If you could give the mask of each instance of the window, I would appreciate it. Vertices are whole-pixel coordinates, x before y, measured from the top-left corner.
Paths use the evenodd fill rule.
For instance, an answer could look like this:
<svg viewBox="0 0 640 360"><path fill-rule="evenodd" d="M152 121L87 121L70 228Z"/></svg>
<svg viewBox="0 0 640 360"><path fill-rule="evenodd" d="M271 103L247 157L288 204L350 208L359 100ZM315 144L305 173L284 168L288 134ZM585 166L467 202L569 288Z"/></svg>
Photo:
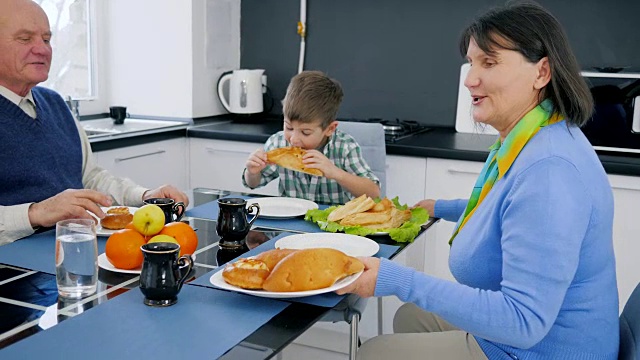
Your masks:
<svg viewBox="0 0 640 360"><path fill-rule="evenodd" d="M94 99L96 94L95 87L94 62L94 51L92 35L92 20L93 15L91 7L92 0L35 0L43 9L48 17L53 36L52 40L53 58L48 80L40 85L53 89L65 97L70 96L75 99Z"/></svg>

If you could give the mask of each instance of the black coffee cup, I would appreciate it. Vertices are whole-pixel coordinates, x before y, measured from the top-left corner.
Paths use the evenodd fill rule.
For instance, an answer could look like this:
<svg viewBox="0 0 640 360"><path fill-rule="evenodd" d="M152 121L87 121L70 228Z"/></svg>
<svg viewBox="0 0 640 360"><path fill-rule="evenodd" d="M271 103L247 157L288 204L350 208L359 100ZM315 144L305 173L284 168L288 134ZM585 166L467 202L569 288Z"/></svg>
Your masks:
<svg viewBox="0 0 640 360"><path fill-rule="evenodd" d="M240 246L249 232L254 222L258 217L260 212L260 207L258 203L253 203L247 207L247 200L240 198L223 198L217 200L219 207L219 211L216 228L217 233L220 238L219 246L235 247ZM252 214L254 209L257 211L250 221L248 219L248 214Z"/></svg>
<svg viewBox="0 0 640 360"><path fill-rule="evenodd" d="M164 242L146 243L140 247L144 256L140 277L140 290L145 295L144 304L151 306L169 306L177 303L177 296L182 286L193 266L193 260L190 255L185 255L178 257L181 246L175 243Z"/></svg>
<svg viewBox="0 0 640 360"><path fill-rule="evenodd" d="M152 198L144 200L144 204L155 204L161 208L165 215L165 224L178 221L182 218L186 207L183 202L175 202L175 200L168 198Z"/></svg>
<svg viewBox="0 0 640 360"><path fill-rule="evenodd" d="M112 106L108 109L110 109L110 117L114 119L114 123L117 124L123 124L126 117L130 117L126 110L127 108L123 106Z"/></svg>

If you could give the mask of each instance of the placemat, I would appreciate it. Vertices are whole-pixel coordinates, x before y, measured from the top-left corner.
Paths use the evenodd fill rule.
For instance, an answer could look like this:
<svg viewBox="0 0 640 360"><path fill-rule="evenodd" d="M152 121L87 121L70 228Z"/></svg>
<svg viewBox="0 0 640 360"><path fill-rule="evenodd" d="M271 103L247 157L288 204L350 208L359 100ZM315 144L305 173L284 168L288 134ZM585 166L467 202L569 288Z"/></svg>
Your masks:
<svg viewBox="0 0 640 360"><path fill-rule="evenodd" d="M319 232L323 231L314 223L306 221L301 217L296 218L278 219L269 219L258 217L252 226L257 227L286 231L292 231L308 233ZM219 207L217 201L213 201L198 206L186 211L185 214L187 216L204 219L217 220L219 211ZM253 197L247 196L237 196L237 197L250 200ZM329 207L326 205L319 205L320 210Z"/></svg>
<svg viewBox="0 0 640 360"><path fill-rule="evenodd" d="M182 359L187 354L194 359L214 359L219 357L267 322L290 304L285 302L193 286L184 286L175 305L163 308L150 307L143 304L143 294L137 289L133 289L86 312L21 341L0 351L0 359L43 359L53 357L62 359Z"/></svg>
<svg viewBox="0 0 640 360"><path fill-rule="evenodd" d="M0 263L2 263L47 273L51 274L55 274L55 228L41 233L35 234L8 244L0 246ZM98 250L98 254L104 253L107 237L97 237Z"/></svg>
<svg viewBox="0 0 640 360"><path fill-rule="evenodd" d="M290 302L296 302L310 304L325 307L335 307L346 295L338 295L333 292L323 294L305 297L286 299L279 299ZM279 239L286 236L295 235L292 233L283 233L278 236L268 241L240 256L237 258L244 257L242 258L253 256L265 251L270 250L275 248L274 244ZM223 269L223 267L219 268L201 276L187 284L213 288L218 289L210 283L210 278L214 273ZM380 244L379 243L380 249L374 257L385 258L390 258L399 248L399 246ZM235 259L230 261L232 262L236 260Z"/></svg>

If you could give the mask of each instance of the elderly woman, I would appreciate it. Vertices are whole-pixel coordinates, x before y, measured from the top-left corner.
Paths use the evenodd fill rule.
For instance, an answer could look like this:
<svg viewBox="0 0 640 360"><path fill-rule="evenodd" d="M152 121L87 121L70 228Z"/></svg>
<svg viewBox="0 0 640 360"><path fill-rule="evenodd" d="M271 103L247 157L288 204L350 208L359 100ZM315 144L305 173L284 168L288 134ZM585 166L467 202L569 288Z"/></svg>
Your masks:
<svg viewBox="0 0 640 360"><path fill-rule="evenodd" d="M424 200L419 203L436 216L457 223L451 242L449 267L457 282L439 279L383 259L365 258L366 272L354 283L341 291L366 296L394 295L406 302L397 312L394 321L395 334L377 337L363 344L358 356L365 359L617 359L619 341L617 288L612 240L613 197L605 172L593 149L579 128L591 115L592 101L564 32L556 19L538 4L518 3L496 9L479 18L464 31L459 46L471 67L465 82L472 95L473 117L476 122L494 127L500 134L468 200Z"/></svg>

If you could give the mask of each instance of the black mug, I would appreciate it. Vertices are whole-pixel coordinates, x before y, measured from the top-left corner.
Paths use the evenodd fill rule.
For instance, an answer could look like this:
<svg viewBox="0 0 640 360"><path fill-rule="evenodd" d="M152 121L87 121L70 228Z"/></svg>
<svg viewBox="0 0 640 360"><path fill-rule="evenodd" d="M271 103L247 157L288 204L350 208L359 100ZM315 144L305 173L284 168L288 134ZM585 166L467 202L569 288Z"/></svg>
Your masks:
<svg viewBox="0 0 640 360"><path fill-rule="evenodd" d="M216 228L218 236L221 237L219 246L242 246L242 242L249 232L254 222L258 217L260 212L259 204L254 203L247 207L247 200L240 198L225 198L217 200L219 207L219 211ZM256 209L256 213L249 222L247 215L253 213L253 209Z"/></svg>
<svg viewBox="0 0 640 360"><path fill-rule="evenodd" d="M166 242L156 242L147 244L140 246L144 257L140 277L140 290L145 295L144 304L151 306L169 306L177 303L177 296L183 284L190 272L193 266L193 258L189 255L185 255L178 257L180 249L179 244Z"/></svg>
<svg viewBox="0 0 640 360"><path fill-rule="evenodd" d="M185 209L185 204L182 202L175 202L175 200L168 198L152 198L144 200L144 204L155 204L161 208L165 215L165 224L172 222L176 222L180 220L183 216Z"/></svg>
<svg viewBox="0 0 640 360"><path fill-rule="evenodd" d="M126 117L129 117L129 115L126 111L127 108L123 106L112 106L108 109L110 109L110 117L114 119L114 124L123 124Z"/></svg>

